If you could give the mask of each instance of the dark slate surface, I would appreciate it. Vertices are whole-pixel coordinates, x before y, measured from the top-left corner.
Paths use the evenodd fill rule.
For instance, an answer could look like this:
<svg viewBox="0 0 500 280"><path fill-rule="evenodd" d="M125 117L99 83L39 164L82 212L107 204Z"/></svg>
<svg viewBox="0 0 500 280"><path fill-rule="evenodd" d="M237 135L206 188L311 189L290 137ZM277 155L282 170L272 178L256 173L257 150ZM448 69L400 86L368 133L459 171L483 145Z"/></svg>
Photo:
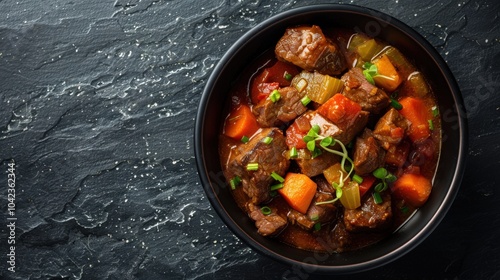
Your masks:
<svg viewBox="0 0 500 280"><path fill-rule="evenodd" d="M197 177L193 151L193 125L198 103L204 84L215 65L232 43L253 26L276 13L300 6L328 1L145 0L27 1L0 0L0 183L1 235L0 279L318 279L258 255L237 239L218 218L205 197ZM370 7L392 15L413 27L430 41L447 61L463 92L470 126L468 163L460 193L442 224L415 250L387 266L348 279L500 279L500 197L499 186L500 94L500 2L495 0L475 1L394 1L349 1L354 4ZM15 212L9 217L7 191L9 166L15 164ZM9 224L15 220L15 273L8 270Z"/></svg>

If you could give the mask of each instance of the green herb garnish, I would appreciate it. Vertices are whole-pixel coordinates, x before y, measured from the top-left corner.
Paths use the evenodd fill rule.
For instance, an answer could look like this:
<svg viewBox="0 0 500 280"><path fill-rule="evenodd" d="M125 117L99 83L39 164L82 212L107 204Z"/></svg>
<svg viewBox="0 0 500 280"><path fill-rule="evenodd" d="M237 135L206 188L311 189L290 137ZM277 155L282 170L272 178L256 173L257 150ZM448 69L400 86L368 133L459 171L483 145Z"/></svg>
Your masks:
<svg viewBox="0 0 500 280"><path fill-rule="evenodd" d="M236 189L236 188L241 182L241 178L238 176L233 177L230 181L230 185L232 190Z"/></svg>
<svg viewBox="0 0 500 280"><path fill-rule="evenodd" d="M375 81L374 78L376 77L380 77L385 79L394 81L394 78L387 76L383 75L379 75L377 66L374 64L369 62L365 62L362 67L364 69L362 72L367 81L373 85L375 85Z"/></svg>
<svg viewBox="0 0 500 280"><path fill-rule="evenodd" d="M381 168L378 168L372 172L373 176L381 180L374 188L373 198L374 198L375 203L379 204L382 203L382 198L380 195L380 193L388 189L388 183L391 183L397 180L397 177L388 171L383 167L379 167ZM377 194L379 195L374 195Z"/></svg>
<svg viewBox="0 0 500 280"><path fill-rule="evenodd" d="M278 90L276 89L272 91L269 97L270 100L274 103L280 100L281 96Z"/></svg>
<svg viewBox="0 0 500 280"><path fill-rule="evenodd" d="M257 163L248 163L246 169L249 171L257 171L259 167L259 164Z"/></svg>
<svg viewBox="0 0 500 280"><path fill-rule="evenodd" d="M280 175L273 171L271 174L271 177L277 181L281 183L285 182L284 181L284 178L280 176Z"/></svg>
<svg viewBox="0 0 500 280"><path fill-rule="evenodd" d="M363 64L363 68L364 70L362 72L367 81L373 85L375 85L375 82L373 78L374 77L378 74L378 71L377 66L369 62L367 62Z"/></svg>
<svg viewBox="0 0 500 280"><path fill-rule="evenodd" d="M260 209L261 211L264 215L268 215L272 213L272 211L270 207L266 206L265 206Z"/></svg>

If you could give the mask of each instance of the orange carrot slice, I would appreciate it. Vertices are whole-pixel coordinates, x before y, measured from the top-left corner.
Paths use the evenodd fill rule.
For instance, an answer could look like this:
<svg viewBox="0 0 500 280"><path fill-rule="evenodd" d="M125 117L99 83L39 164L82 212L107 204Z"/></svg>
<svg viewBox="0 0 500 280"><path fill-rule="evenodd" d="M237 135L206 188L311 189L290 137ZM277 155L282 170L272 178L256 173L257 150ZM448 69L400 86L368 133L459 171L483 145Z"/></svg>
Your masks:
<svg viewBox="0 0 500 280"><path fill-rule="evenodd" d="M226 119L224 129L224 134L239 141L243 136L251 137L259 128L259 126L249 106L243 104L239 106L234 110L230 113Z"/></svg>
<svg viewBox="0 0 500 280"><path fill-rule="evenodd" d="M405 200L409 204L415 207L419 207L423 205L427 200L430 194L432 189L432 185L431 181L422 175L418 174L406 173L401 176L395 181L393 186L392 191L394 195Z"/></svg>
<svg viewBox="0 0 500 280"><path fill-rule="evenodd" d="M279 192L292 208L305 215L316 192L317 187L316 183L307 176L303 174L297 173L288 173L283 184L283 188L279 189Z"/></svg>

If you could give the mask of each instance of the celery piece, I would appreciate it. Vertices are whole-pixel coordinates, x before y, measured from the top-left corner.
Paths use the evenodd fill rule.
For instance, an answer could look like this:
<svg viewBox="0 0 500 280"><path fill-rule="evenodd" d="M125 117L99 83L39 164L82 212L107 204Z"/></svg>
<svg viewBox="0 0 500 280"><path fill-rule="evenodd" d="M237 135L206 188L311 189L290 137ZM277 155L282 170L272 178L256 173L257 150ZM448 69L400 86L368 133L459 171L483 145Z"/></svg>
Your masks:
<svg viewBox="0 0 500 280"><path fill-rule="evenodd" d="M343 195L340 197L340 201L345 208L348 209L355 209L361 206L361 201L359 188L359 184L353 181L352 181L348 183L342 188Z"/></svg>
<svg viewBox="0 0 500 280"><path fill-rule="evenodd" d="M323 174L328 183L331 185L334 183L340 184L342 180L343 180L347 181L345 183L349 182L350 180L347 173L343 171L340 163L336 163L323 171Z"/></svg>
<svg viewBox="0 0 500 280"><path fill-rule="evenodd" d="M357 47L357 52L364 61L369 61L377 54L383 49L383 45L379 44L375 39L370 39Z"/></svg>
<svg viewBox="0 0 500 280"><path fill-rule="evenodd" d="M410 73L414 71L414 68L409 62L406 58L399 50L392 46L389 46L384 49L381 53L381 54L385 54L391 61L396 68L404 73Z"/></svg>
<svg viewBox="0 0 500 280"><path fill-rule="evenodd" d="M335 78L328 75L323 75L317 72L311 72L303 71L295 76L292 80L291 84L300 92L304 92L311 100L320 104L324 103L335 94L341 92L343 88L344 84L340 79Z"/></svg>
<svg viewBox="0 0 500 280"><path fill-rule="evenodd" d="M413 94L417 97L425 97L430 91L429 87L423 76L420 72L416 71L417 72L414 72L409 75L407 80L412 89Z"/></svg>
<svg viewBox="0 0 500 280"><path fill-rule="evenodd" d="M349 39L347 49L350 51L356 51L358 46L364 43L369 40L369 37L366 36L361 34L355 33L357 34L353 34Z"/></svg>

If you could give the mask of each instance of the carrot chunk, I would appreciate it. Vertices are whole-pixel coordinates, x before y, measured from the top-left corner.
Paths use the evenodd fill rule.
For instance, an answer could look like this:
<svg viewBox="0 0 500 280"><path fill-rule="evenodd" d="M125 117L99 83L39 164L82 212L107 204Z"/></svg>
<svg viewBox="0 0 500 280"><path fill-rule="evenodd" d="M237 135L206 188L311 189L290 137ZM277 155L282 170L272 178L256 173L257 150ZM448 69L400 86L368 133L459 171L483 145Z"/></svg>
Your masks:
<svg viewBox="0 0 500 280"><path fill-rule="evenodd" d="M392 190L393 194L398 197L405 200L409 204L415 207L419 207L423 205L427 200L430 194L432 189L432 185L431 181L422 175L418 174L406 173L399 177L394 183Z"/></svg>
<svg viewBox="0 0 500 280"><path fill-rule="evenodd" d="M239 106L234 110L230 113L226 119L224 129L224 134L234 139L239 140L244 136L250 137L260 128L249 106L243 104Z"/></svg>
<svg viewBox="0 0 500 280"><path fill-rule="evenodd" d="M399 74L390 60L387 55L383 54L383 55L376 59L373 63L377 66L378 74L373 77L374 80L377 86L381 87L386 90L391 92L398 88L402 81Z"/></svg>
<svg viewBox="0 0 500 280"><path fill-rule="evenodd" d="M281 195L288 203L291 207L302 214L306 214L312 200L316 192L317 184L313 181L307 176L303 174L299 173L288 173L283 184L283 188L278 190Z"/></svg>
<svg viewBox="0 0 500 280"><path fill-rule="evenodd" d="M409 135L410 139L414 142L423 140L430 136L429 120L433 119L431 113L425 104L422 99L411 97L405 97L398 101L402 105L402 109L398 112L411 122L411 125L409 131Z"/></svg>

